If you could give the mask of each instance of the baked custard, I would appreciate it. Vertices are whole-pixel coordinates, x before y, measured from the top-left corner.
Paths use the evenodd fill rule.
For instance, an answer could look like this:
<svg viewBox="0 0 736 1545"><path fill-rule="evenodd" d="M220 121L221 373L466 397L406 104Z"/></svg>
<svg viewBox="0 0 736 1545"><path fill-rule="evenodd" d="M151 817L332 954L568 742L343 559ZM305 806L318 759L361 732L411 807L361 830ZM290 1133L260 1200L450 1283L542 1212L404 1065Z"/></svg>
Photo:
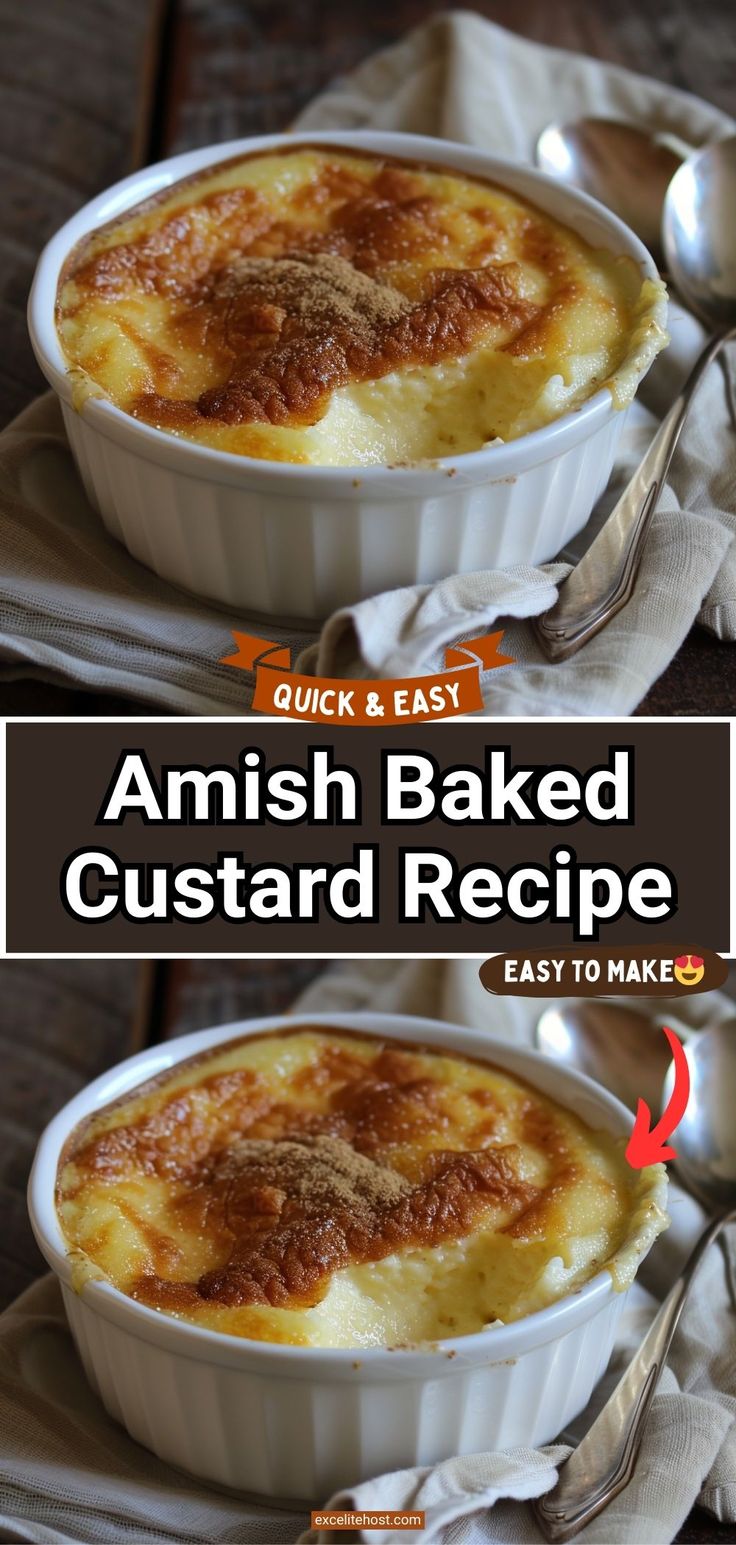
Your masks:
<svg viewBox="0 0 736 1545"><path fill-rule="evenodd" d="M642 279L633 259L594 249L573 231L525 201L478 177L340 148L297 145L229 160L178 184L88 236L71 254L61 275L56 318L63 351L75 379L77 403L96 393L149 425L212 448L263 459L315 465L414 464L476 450L539 429L608 385L618 407L631 401L641 374L665 342L666 293L661 283Z"/></svg>
<svg viewBox="0 0 736 1545"><path fill-rule="evenodd" d="M455 1053L327 1029L302 1028L236 1040L182 1064L90 1117L72 1134L60 1161L56 1203L78 1286L102 1276L135 1300L178 1318L238 1336L302 1346L349 1347L420 1344L462 1335L542 1309L608 1267L618 1288L629 1286L641 1253L664 1227L662 1165L636 1172L625 1161L622 1145L508 1073Z"/></svg>

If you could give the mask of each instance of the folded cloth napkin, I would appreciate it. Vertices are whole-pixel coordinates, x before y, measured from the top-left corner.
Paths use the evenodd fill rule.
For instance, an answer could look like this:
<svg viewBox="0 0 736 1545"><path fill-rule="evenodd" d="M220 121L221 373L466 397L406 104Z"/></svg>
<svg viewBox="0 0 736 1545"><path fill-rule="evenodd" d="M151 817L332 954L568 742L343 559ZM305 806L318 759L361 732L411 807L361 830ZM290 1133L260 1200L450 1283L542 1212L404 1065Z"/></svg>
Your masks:
<svg viewBox="0 0 736 1545"><path fill-rule="evenodd" d="M518 663L483 678L486 708L496 716L629 714L669 662L697 618L722 640L736 637L736 559L734 498L736 440L730 427L720 371L714 370L704 384L649 539L635 596L609 627L568 663L551 666L543 660L526 619L548 609L569 560L585 545L633 469L703 336L693 319L674 309L673 347L658 360L629 419L613 483L585 534L558 564L474 574L384 594L329 620L320 634L267 626L197 600L166 584L122 552L91 511L66 449L59 412L49 399L34 404L0 439L0 666L7 678L32 673L57 681L125 693L177 712L240 714L249 707L253 678L217 662L231 650L230 627L286 641L305 669L343 677L413 675L442 668L444 643L505 622L505 649ZM335 84L299 117L299 129L374 127L402 129L461 140L526 161L545 122L587 111L638 120L701 144L734 131L733 121L703 101L620 68L523 40L469 12L439 15Z"/></svg>
<svg viewBox="0 0 736 1545"><path fill-rule="evenodd" d="M47 1276L27 1291L0 1319L0 1539L49 1545L53 1542L148 1542L152 1545L312 1541L307 1515L237 1500L172 1470L134 1442L105 1413L87 1385L70 1339L56 1282ZM729 1307L720 1252L714 1249L705 1260L651 1413L635 1478L625 1492L578 1537L583 1541L619 1545L668 1545L697 1500L720 1520L736 1521L736 1371L734 1317ZM339 1495L329 1505L382 1511L416 1507L426 1512L426 1531L415 1538L438 1545L538 1542L542 1539L526 1501L550 1488L571 1437L579 1438L641 1340L659 1299L666 1291L702 1225L700 1209L673 1186L671 1198L672 1229L657 1242L628 1301L612 1366L572 1433L543 1448L451 1459L437 1466L383 1476ZM439 1017L488 1029L519 1043L529 1042L544 1000L491 999L479 984L476 961L371 961L342 963L309 985L295 1007L306 1012L371 1008ZM723 1018L732 1008L719 994L706 994L687 1005L685 1013L694 1025ZM366 1545L381 1545L388 1535L369 1531Z"/></svg>

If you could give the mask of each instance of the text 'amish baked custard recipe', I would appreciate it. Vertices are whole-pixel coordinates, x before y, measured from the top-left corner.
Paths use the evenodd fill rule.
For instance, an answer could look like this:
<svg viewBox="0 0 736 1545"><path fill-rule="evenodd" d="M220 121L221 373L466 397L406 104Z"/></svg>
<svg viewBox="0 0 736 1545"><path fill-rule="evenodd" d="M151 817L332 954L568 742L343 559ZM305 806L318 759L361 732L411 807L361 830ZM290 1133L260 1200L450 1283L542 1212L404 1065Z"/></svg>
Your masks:
<svg viewBox="0 0 736 1545"><path fill-rule="evenodd" d="M56 1204L78 1286L101 1275L133 1299L167 1314L232 1335L298 1346L345 1347L415 1345L467 1334L543 1309L609 1267L616 1288L628 1287L642 1253L667 1223L661 1205L663 1166L635 1171L625 1161L623 1140L592 1129L571 1112L508 1073L469 1057L347 1032L305 1027L236 1040L179 1065L91 1116L72 1134L60 1159Z"/></svg>
<svg viewBox="0 0 736 1545"><path fill-rule="evenodd" d="M147 424L215 449L267 460L316 465L413 464L506 442L549 423L608 385L618 407L630 402L643 371L664 344L664 288L641 275L633 259L594 249L570 228L482 177L330 147L296 146L236 158L177 184L87 237L67 259L57 297L57 331L81 401L96 393Z"/></svg>

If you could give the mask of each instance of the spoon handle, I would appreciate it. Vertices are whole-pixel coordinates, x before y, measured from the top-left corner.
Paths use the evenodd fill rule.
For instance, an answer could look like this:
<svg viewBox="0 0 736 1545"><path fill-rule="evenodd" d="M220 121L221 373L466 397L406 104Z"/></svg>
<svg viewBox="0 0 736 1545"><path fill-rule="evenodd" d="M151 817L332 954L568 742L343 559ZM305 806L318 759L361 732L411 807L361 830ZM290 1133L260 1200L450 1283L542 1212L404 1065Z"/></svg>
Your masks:
<svg viewBox="0 0 736 1545"><path fill-rule="evenodd" d="M558 661L572 656L630 600L650 524L696 390L705 371L717 356L724 343L736 335L736 328L715 335L705 346L679 394L663 420L647 452L622 495L588 550L563 582L555 604L534 623L536 637L548 659Z"/></svg>
<svg viewBox="0 0 736 1545"><path fill-rule="evenodd" d="M729 1222L736 1221L736 1209L709 1224L695 1246L681 1274L663 1302L647 1334L619 1384L576 1449L560 1469L556 1485L533 1504L535 1516L547 1541L563 1542L572 1538L622 1491L632 1478L648 1412L694 1277L704 1253Z"/></svg>

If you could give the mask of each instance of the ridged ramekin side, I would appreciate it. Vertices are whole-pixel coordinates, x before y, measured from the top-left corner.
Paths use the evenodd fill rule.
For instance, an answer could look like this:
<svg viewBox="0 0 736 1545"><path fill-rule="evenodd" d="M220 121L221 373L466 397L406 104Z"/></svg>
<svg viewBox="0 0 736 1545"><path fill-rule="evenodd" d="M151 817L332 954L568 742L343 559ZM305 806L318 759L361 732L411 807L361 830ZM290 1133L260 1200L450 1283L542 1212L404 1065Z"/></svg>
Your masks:
<svg viewBox="0 0 736 1545"><path fill-rule="evenodd" d="M394 1469L435 1463L453 1455L548 1442L585 1407L609 1360L626 1295L610 1294L581 1324L513 1359L448 1368L447 1356L438 1351L438 1377L400 1380L363 1377L357 1351L354 1382L259 1373L190 1357L143 1339L106 1319L67 1286L62 1286L65 1309L87 1376L112 1417L161 1459L215 1484L276 1499L322 1503L337 1489Z"/></svg>
<svg viewBox="0 0 736 1545"><path fill-rule="evenodd" d="M434 583L452 574L548 561L581 530L609 478L625 414L611 414L588 436L557 455L508 478L467 485L460 472L446 479L446 490L434 497L370 495L332 498L288 491L265 491L218 481L145 458L99 430L67 404L62 404L68 436L88 496L110 533L138 559L166 580L234 608L320 622L334 610L387 590L418 583Z"/></svg>

